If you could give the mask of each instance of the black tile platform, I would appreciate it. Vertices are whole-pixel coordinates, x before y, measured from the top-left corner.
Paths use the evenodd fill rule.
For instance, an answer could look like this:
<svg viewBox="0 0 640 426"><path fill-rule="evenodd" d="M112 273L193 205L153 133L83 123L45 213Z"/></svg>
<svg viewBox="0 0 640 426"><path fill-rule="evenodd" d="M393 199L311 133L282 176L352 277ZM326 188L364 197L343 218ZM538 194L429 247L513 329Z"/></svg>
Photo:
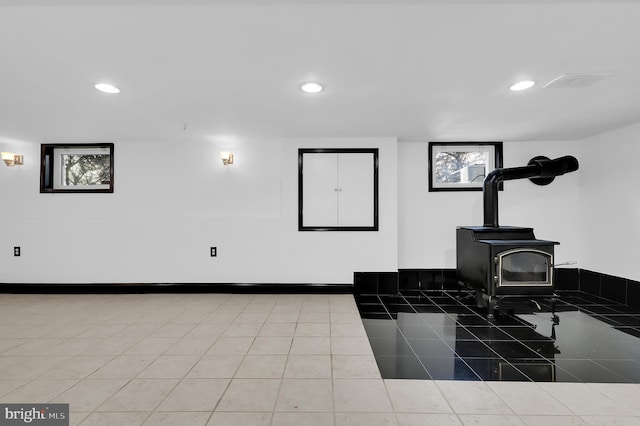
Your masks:
<svg viewBox="0 0 640 426"><path fill-rule="evenodd" d="M361 294L354 296L383 378L463 380L505 380L530 381L640 383L640 308L628 306L580 291L561 291L557 309L560 324L554 325L549 308L542 306L542 311L526 310L500 314L492 323L486 319L486 309L476 308L475 297L452 290L437 291L405 290L396 295Z"/></svg>

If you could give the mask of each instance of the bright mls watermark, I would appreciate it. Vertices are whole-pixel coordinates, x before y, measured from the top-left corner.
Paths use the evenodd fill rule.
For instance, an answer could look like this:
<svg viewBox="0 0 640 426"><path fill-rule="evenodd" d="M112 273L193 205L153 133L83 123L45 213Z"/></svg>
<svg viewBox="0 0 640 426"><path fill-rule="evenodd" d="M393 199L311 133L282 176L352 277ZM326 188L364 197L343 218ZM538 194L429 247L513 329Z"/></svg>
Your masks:
<svg viewBox="0 0 640 426"><path fill-rule="evenodd" d="M41 426L69 426L69 404L0 404L0 426L30 425Z"/></svg>

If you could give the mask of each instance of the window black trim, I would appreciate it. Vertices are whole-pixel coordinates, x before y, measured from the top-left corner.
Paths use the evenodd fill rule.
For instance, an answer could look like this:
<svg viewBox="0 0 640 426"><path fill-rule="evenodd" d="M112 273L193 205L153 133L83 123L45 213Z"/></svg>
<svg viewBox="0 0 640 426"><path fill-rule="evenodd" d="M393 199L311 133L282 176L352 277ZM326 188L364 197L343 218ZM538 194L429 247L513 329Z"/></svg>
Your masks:
<svg viewBox="0 0 640 426"><path fill-rule="evenodd" d="M379 231L379 225L379 148L300 148L298 151L298 231ZM373 226L303 226L303 155L310 153L369 153L373 154L374 164L374 191Z"/></svg>
<svg viewBox="0 0 640 426"><path fill-rule="evenodd" d="M41 160L40 183L40 193L114 193L114 143L87 143L85 144L41 144ZM52 160L54 149L69 148L75 149L90 148L108 148L110 156L110 182L108 188L98 189L54 189L53 180L55 172Z"/></svg>
<svg viewBox="0 0 640 426"><path fill-rule="evenodd" d="M429 142L428 147L428 192L446 192L469 191L483 191L482 186L476 187L467 187L463 186L452 188L443 188L433 187L433 163L433 146L468 146L472 145L483 146L494 146L494 157L495 168L503 168L503 142L493 141L483 141L485 142L470 141L466 142ZM500 182L498 190L503 190L503 183Z"/></svg>

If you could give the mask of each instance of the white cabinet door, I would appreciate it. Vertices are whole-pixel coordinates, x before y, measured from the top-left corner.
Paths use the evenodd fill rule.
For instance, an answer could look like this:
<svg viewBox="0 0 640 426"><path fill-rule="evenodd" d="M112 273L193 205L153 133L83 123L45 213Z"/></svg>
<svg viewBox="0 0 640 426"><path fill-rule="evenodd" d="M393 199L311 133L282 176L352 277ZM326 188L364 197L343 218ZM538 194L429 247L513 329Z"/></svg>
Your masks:
<svg viewBox="0 0 640 426"><path fill-rule="evenodd" d="M337 226L338 222L338 217L337 213L338 205L338 168L337 153L308 153L303 155L303 186L304 190L303 199L303 226L308 227Z"/></svg>
<svg viewBox="0 0 640 426"><path fill-rule="evenodd" d="M374 226L374 153L346 153L338 155L338 226Z"/></svg>
<svg viewBox="0 0 640 426"><path fill-rule="evenodd" d="M377 174L377 149L301 149L299 158L301 162L300 177L299 230L377 230L376 184Z"/></svg>

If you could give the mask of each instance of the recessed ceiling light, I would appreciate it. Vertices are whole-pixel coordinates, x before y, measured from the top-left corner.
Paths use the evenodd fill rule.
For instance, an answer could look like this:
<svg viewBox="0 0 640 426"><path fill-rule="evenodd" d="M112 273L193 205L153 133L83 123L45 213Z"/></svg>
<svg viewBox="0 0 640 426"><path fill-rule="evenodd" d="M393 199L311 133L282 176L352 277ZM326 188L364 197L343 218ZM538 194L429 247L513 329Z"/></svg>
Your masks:
<svg viewBox="0 0 640 426"><path fill-rule="evenodd" d="M534 86L536 82L528 80L527 81L523 81L516 83L511 86L510 85L510 90L515 91L520 91L528 89Z"/></svg>
<svg viewBox="0 0 640 426"><path fill-rule="evenodd" d="M110 84L104 83L99 83L94 86L97 90L107 93L114 94L120 93L120 90L116 87Z"/></svg>
<svg viewBox="0 0 640 426"><path fill-rule="evenodd" d="M322 91L324 87L320 84L315 82L309 82L301 85L301 90L305 92L306 93L318 93Z"/></svg>

